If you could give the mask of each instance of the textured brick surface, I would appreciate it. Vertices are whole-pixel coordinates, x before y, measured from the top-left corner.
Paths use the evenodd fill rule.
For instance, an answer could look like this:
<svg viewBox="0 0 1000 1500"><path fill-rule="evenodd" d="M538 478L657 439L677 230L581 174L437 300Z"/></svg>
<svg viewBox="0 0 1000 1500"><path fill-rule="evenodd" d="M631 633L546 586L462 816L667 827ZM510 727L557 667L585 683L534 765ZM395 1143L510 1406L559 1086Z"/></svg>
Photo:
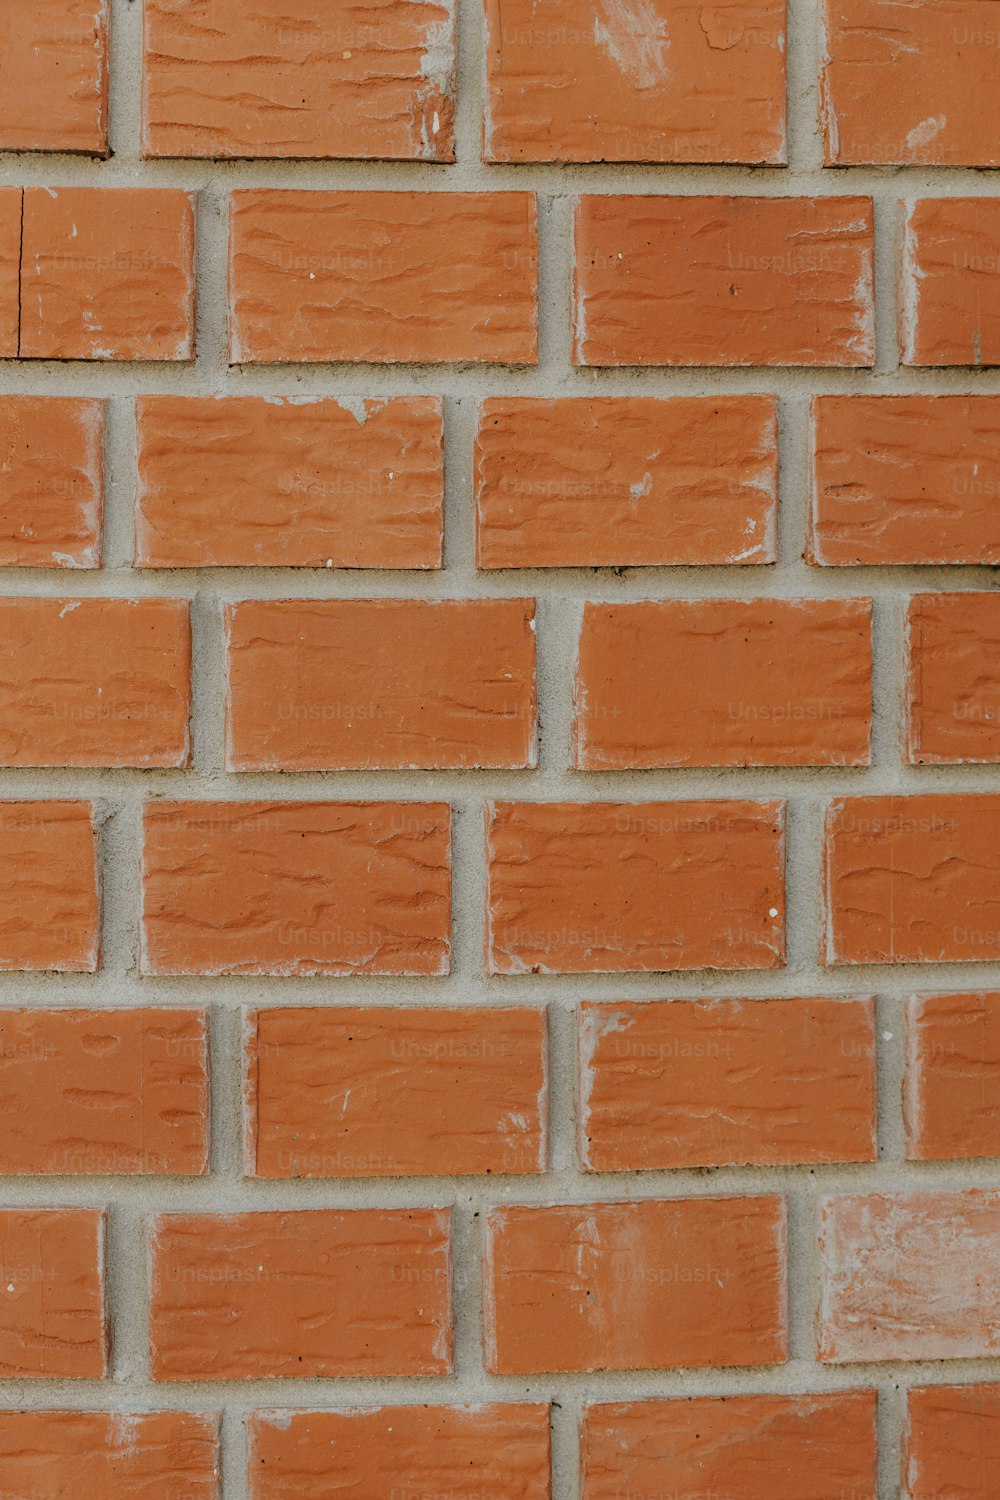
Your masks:
<svg viewBox="0 0 1000 1500"><path fill-rule="evenodd" d="M0 1211L0 1269L3 1275L4 1295L0 1310L0 1378L99 1379L108 1373L108 1338L104 1278L106 1215L91 1209L4 1209Z"/></svg>
<svg viewBox="0 0 1000 1500"><path fill-rule="evenodd" d="M91 1500L98 1494L120 1500L146 1500L173 1492L190 1500L217 1500L220 1494L219 1421L216 1414L184 1411L111 1412L59 1410L23 1411L0 1412L0 1456L5 1486L12 1496L57 1495L63 1500Z"/></svg>
<svg viewBox="0 0 1000 1500"><path fill-rule="evenodd" d="M977 198L921 198L903 204L901 291L899 312L902 363L917 366L988 366L1000 363L1000 200Z"/></svg>
<svg viewBox="0 0 1000 1500"><path fill-rule="evenodd" d="M5 874L0 887L0 970L46 970L92 973L99 967L101 952L101 892L97 832L92 804L76 801L48 801L38 800L0 802L0 866Z"/></svg>
<svg viewBox="0 0 1000 1500"><path fill-rule="evenodd" d="M919 1160L1000 1157L1000 994L972 992L909 996L906 1006L906 1072L904 1096L908 1157Z"/></svg>
<svg viewBox="0 0 1000 1500"><path fill-rule="evenodd" d="M936 1500L950 1492L970 1500L988 1500L995 1488L997 1467L1000 1462L1000 1389L997 1385L967 1384L911 1387L908 1396L908 1422L902 1479L911 1500Z"/></svg>
<svg viewBox="0 0 1000 1500"><path fill-rule="evenodd" d="M105 155L107 150L108 62L110 0L31 0L26 5L13 0L0 13L0 57L7 86L0 107L0 151L53 151Z"/></svg>
<svg viewBox="0 0 1000 1500"><path fill-rule="evenodd" d="M15 397L0 401L0 566L43 568L91 568L100 566L104 472L103 442L105 405L101 400Z"/></svg>
<svg viewBox="0 0 1000 1500"><path fill-rule="evenodd" d="M921 594L911 599L907 617L908 645L908 759L914 763L992 762L1000 759L1000 595L972 592L955 594Z"/></svg>

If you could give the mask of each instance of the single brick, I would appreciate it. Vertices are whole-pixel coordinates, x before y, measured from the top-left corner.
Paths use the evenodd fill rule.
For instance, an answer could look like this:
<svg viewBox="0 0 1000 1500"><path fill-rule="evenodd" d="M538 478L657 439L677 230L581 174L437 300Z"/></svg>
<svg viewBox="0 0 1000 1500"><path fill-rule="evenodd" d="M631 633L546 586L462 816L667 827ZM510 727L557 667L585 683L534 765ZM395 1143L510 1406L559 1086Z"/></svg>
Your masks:
<svg viewBox="0 0 1000 1500"><path fill-rule="evenodd" d="M536 760L535 600L478 599L466 600L248 600L225 607L228 682L227 715L228 767L234 771L359 769L525 768Z"/></svg>
<svg viewBox="0 0 1000 1500"><path fill-rule="evenodd" d="M327 1500L334 1494L349 1494L353 1500L384 1500L388 1497L442 1496L458 1500L503 1496L505 1500L549 1500L549 1408L546 1404L525 1402L468 1406L433 1406L418 1404L326 1411L281 1410L252 1412L249 1421L249 1500Z"/></svg>
<svg viewBox="0 0 1000 1500"><path fill-rule="evenodd" d="M445 1375L451 1371L452 1345L450 1298L450 1209L371 1210L224 1214L167 1214L152 1224L151 1369L154 1380L178 1380Z"/></svg>
<svg viewBox="0 0 1000 1500"><path fill-rule="evenodd" d="M930 794L919 796L876 796L839 799L830 804L826 819L824 868L825 932L821 961L828 965L855 963L961 962L996 959L1000 939L1000 796L985 794Z"/></svg>
<svg viewBox="0 0 1000 1500"><path fill-rule="evenodd" d="M24 190L21 286L20 357L38 359L188 361L194 358L194 196L179 189L86 188L28 188Z"/></svg>
<svg viewBox="0 0 1000 1500"><path fill-rule="evenodd" d="M583 398L487 398L480 407L476 441L477 564L479 568L666 565L763 564L777 561L777 402L772 396L750 396L699 398L597 397Z"/></svg>
<svg viewBox="0 0 1000 1500"><path fill-rule="evenodd" d="M872 705L871 599L711 599L616 604L584 603L575 682L574 765L583 771L686 766L861 765L869 764Z"/></svg>
<svg viewBox="0 0 1000 1500"><path fill-rule="evenodd" d="M537 263L535 198L528 192L472 192L244 190L231 195L230 258L230 358L233 363L275 362L488 363L534 364L537 360Z"/></svg>
<svg viewBox="0 0 1000 1500"><path fill-rule="evenodd" d="M593 1172L737 1165L773 1166L873 1160L877 1157L874 1022L873 999L812 999L584 1002L579 1010L579 1154L582 1165Z"/></svg>
<svg viewBox="0 0 1000 1500"><path fill-rule="evenodd" d="M395 158L454 161L453 101L455 80L454 0L429 0L422 5L367 0L299 0L291 10L285 0L212 0L210 7L192 7L188 0L144 0L142 150L146 157Z"/></svg>
<svg viewBox="0 0 1000 1500"><path fill-rule="evenodd" d="M108 766L185 767L190 761L191 653L189 602L181 599L91 599L6 598L0 604L0 766Z"/></svg>
<svg viewBox="0 0 1000 1500"><path fill-rule="evenodd" d="M107 156L107 134L109 49L108 28L110 0L11 0L0 10L0 70L8 85L0 102L0 151L47 151Z"/></svg>
<svg viewBox="0 0 1000 1500"><path fill-rule="evenodd" d="M79 801L0 801L0 970L46 970L93 973L99 969L101 954L101 900L97 839L91 803Z"/></svg>
<svg viewBox="0 0 1000 1500"><path fill-rule="evenodd" d="M21 188L5 186L0 188L0 358L14 358L18 353L21 311L20 302L20 274L21 228L23 194Z"/></svg>
<svg viewBox="0 0 1000 1500"><path fill-rule="evenodd" d="M1000 1313L994 1292L1000 1275L1000 1193L971 1190L952 1192L830 1197L821 1203L818 1358L833 1363L995 1357L1000 1349Z"/></svg>
<svg viewBox="0 0 1000 1500"><path fill-rule="evenodd" d="M487 1214L484 1277L484 1328L487 1370L499 1374L775 1364L787 1359L785 1200L775 1196L496 1207Z"/></svg>
<svg viewBox="0 0 1000 1500"><path fill-rule="evenodd" d="M860 197L607 196L581 196L575 214L574 307L574 361L577 365L798 366L868 367L875 363L872 200Z"/></svg>
<svg viewBox="0 0 1000 1500"><path fill-rule="evenodd" d="M136 560L139 567L174 568L265 566L372 568L439 568L442 561L443 471L442 401L435 397L403 397L380 400L149 396L137 401L138 483L136 506Z"/></svg>
<svg viewBox="0 0 1000 1500"><path fill-rule="evenodd" d="M910 0L824 0L825 53L822 80L822 117L827 165L846 166L864 164L964 166L1000 166L1000 130L993 112L982 110L982 102L996 86L997 14L992 0Z"/></svg>
<svg viewBox="0 0 1000 1500"><path fill-rule="evenodd" d="M396 1007L261 1008L248 1016L245 1065L246 1169L248 1175L273 1178L364 1177L542 1172L547 1160L546 1018L544 1008Z"/></svg>
<svg viewBox="0 0 1000 1500"><path fill-rule="evenodd" d="M75 1378L100 1379L108 1374L108 1338L104 1282L106 1215L97 1209L33 1209L0 1209L0 1374L6 1379L38 1378L55 1379Z"/></svg>
<svg viewBox="0 0 1000 1500"><path fill-rule="evenodd" d="M144 975L239 973L281 975L337 974L436 975L448 973L450 946L450 815L446 803L235 802L159 802L146 805L144 823L142 944L141 965Z"/></svg>
<svg viewBox="0 0 1000 1500"><path fill-rule="evenodd" d="M631 6L601 0L593 10L577 11L556 0L487 0L485 159L492 162L729 162L783 164L785 160L785 0L737 0L723 8L708 9L656 0Z"/></svg>
<svg viewBox="0 0 1000 1500"><path fill-rule="evenodd" d="M990 565L1000 563L1000 396L845 396L820 396L812 400L811 499L807 562L832 566L950 564Z"/></svg>
<svg viewBox="0 0 1000 1500"><path fill-rule="evenodd" d="M780 800L624 803L487 803L488 896L487 959L490 974L618 972L709 968L750 970L784 965L784 804Z"/></svg>
<svg viewBox="0 0 1000 1500"><path fill-rule="evenodd" d="M873 1500L877 1493L876 1391L866 1390L788 1395L738 1395L585 1404L581 1434L581 1500L622 1500L623 1496L658 1496L668 1500L792 1500Z"/></svg>
<svg viewBox="0 0 1000 1500"><path fill-rule="evenodd" d="M899 310L899 332L902 364L917 366L994 366L1000 364L1000 211L998 198L944 198L910 200L905 206Z"/></svg>
<svg viewBox="0 0 1000 1500"><path fill-rule="evenodd" d="M907 759L911 764L1000 761L1000 595L988 592L914 595L907 613Z"/></svg>
<svg viewBox="0 0 1000 1500"><path fill-rule="evenodd" d="M964 1500L994 1500L1000 1459L1000 1384L966 1384L954 1386L940 1385L911 1387L908 1393L908 1416L902 1476L909 1500L942 1500L946 1497Z"/></svg>
<svg viewBox="0 0 1000 1500"><path fill-rule="evenodd" d="M904 1097L908 1159L937 1160L1000 1157L1000 993L964 992L951 994L913 995L906 1000L906 1073Z"/></svg>
<svg viewBox="0 0 1000 1500"><path fill-rule="evenodd" d="M208 1171L208 1059L207 1020L205 1011L150 1009L0 1009L0 1172L6 1175L111 1175L142 1174L202 1175Z"/></svg>
<svg viewBox="0 0 1000 1500"><path fill-rule="evenodd" d="M104 402L98 399L6 396L0 400L0 566L47 568L95 568L100 566L104 477Z"/></svg>
<svg viewBox="0 0 1000 1500"><path fill-rule="evenodd" d="M48 1500L49 1496L65 1500L151 1500L158 1496L189 1500L220 1500L219 1417L217 1413L50 1410L0 1412L0 1467L4 1480L4 1491L14 1500Z"/></svg>

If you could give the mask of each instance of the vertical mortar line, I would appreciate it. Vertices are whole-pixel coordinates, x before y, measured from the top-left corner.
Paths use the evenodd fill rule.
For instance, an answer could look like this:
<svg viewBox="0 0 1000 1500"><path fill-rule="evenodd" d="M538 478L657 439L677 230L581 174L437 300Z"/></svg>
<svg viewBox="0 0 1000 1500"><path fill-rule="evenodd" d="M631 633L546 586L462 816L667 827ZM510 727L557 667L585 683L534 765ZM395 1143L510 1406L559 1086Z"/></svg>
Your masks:
<svg viewBox="0 0 1000 1500"><path fill-rule="evenodd" d="M139 163L141 120L142 34L142 5L131 0L111 0L109 62L109 145L114 158L135 164L130 175L142 176Z"/></svg>
<svg viewBox="0 0 1000 1500"><path fill-rule="evenodd" d="M577 1500L580 1493L580 1447L579 1436L584 1396L577 1388L564 1388L553 1393L551 1416L551 1458L553 1478L553 1494L560 1500ZM586 1394L587 1399L599 1399L589 1389ZM558 1489L554 1483L558 1475Z"/></svg>
<svg viewBox="0 0 1000 1500"><path fill-rule="evenodd" d="M823 165L823 144L819 126L819 80L823 49L822 0L788 0L786 30L786 58L788 113L788 168L790 174L821 170Z"/></svg>
<svg viewBox="0 0 1000 1500"><path fill-rule="evenodd" d="M899 348L897 332L897 281L901 212L898 202L904 193L894 186L892 177L888 177L883 188L881 184L872 193L874 209L874 236L876 356L875 373L881 375L898 375L900 371Z"/></svg>
<svg viewBox="0 0 1000 1500"><path fill-rule="evenodd" d="M890 783L888 790L912 790L906 783L904 734L905 692L905 641L908 594L894 591L873 593L873 708L872 765L883 769Z"/></svg>
<svg viewBox="0 0 1000 1500"><path fill-rule="evenodd" d="M485 171L482 161L482 125L485 94L485 20L481 0L450 0L454 6L457 30L455 124L456 165L449 170L460 177L459 186L472 186L465 180L468 173L475 180L481 178Z"/></svg>
<svg viewBox="0 0 1000 1500"><path fill-rule="evenodd" d="M460 1402L474 1398L484 1365L481 1320L481 1276L480 1253L483 1206L481 1188L471 1185L452 1192L452 1309L454 1329L453 1376L458 1389L440 1399Z"/></svg>
<svg viewBox="0 0 1000 1500"><path fill-rule="evenodd" d="M135 596L137 584L144 582L142 575L132 572L134 549L134 509L136 489L136 449L135 402L132 395L105 398L105 411L103 525L103 572L96 577L101 585L108 583L116 595Z"/></svg>
<svg viewBox="0 0 1000 1500"><path fill-rule="evenodd" d="M230 1402L220 1403L222 1413L221 1434L222 1492L226 1500L245 1500L248 1495L248 1467L247 1414L242 1407L234 1407ZM265 1403L253 1401L248 1410Z"/></svg>

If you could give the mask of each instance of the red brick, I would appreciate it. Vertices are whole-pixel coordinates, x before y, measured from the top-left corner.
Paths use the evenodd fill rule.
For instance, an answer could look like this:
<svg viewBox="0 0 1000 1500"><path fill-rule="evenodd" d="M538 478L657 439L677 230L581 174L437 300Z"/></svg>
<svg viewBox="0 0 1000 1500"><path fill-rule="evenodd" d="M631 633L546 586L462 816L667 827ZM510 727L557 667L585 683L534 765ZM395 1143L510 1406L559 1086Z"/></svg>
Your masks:
<svg viewBox="0 0 1000 1500"><path fill-rule="evenodd" d="M873 227L871 199L858 197L781 198L705 196L581 196L575 217L574 362L579 365L779 366L784 365L870 367L874 361Z"/></svg>
<svg viewBox="0 0 1000 1500"><path fill-rule="evenodd" d="M783 164L785 160L785 0L741 0L712 10L660 0L636 6L602 4L592 11L577 11L557 0L487 0L485 159L494 162L556 161L733 162Z"/></svg>
<svg viewBox="0 0 1000 1500"><path fill-rule="evenodd" d="M0 1170L6 1175L109 1175L144 1174L201 1175L208 1171L208 1049L205 1011L152 1009L44 1009L0 1010Z"/></svg>
<svg viewBox="0 0 1000 1500"><path fill-rule="evenodd" d="M975 1190L951 1192L832 1197L822 1202L818 1359L835 1363L994 1357L1000 1349L1000 1318L994 1293L1000 1271L1000 1193Z"/></svg>
<svg viewBox="0 0 1000 1500"><path fill-rule="evenodd" d="M822 396L813 399L810 531L806 561L822 565L1000 564L1000 398L994 396L915 396Z"/></svg>
<svg viewBox="0 0 1000 1500"><path fill-rule="evenodd" d="M920 796L878 796L838 799L829 806L826 821L824 876L826 916L822 960L825 964L951 962L994 959L1000 943L1000 796L931 794Z"/></svg>
<svg viewBox="0 0 1000 1500"><path fill-rule="evenodd" d="M902 364L917 366L991 366L1000 364L1000 218L1000 201L993 198L947 198L911 200L905 204L899 306L899 332Z"/></svg>
<svg viewBox="0 0 1000 1500"><path fill-rule="evenodd" d="M155 1380L356 1377L448 1374L451 1368L450 1257L450 1211L445 1209L370 1210L227 1214L168 1214L155 1219L152 1227L151 1368Z"/></svg>
<svg viewBox="0 0 1000 1500"><path fill-rule="evenodd" d="M146 0L144 8L143 155L155 157L391 158L454 161L453 103L455 66L453 0L432 0L420 5L363 0L301 0L291 9L284 0L213 0L208 8L191 7L189 0Z"/></svg>
<svg viewBox="0 0 1000 1500"><path fill-rule="evenodd" d="M937 1160L1000 1157L1000 993L964 992L960 993L910 996L906 1002L906 1076L904 1094L908 1158L912 1160Z"/></svg>
<svg viewBox="0 0 1000 1500"><path fill-rule="evenodd" d="M448 806L440 803L236 802L157 802L146 806L141 971L147 975L236 973L282 975L336 974L437 975L448 972L450 945L450 823Z"/></svg>
<svg viewBox="0 0 1000 1500"><path fill-rule="evenodd" d="M381 400L151 396L137 401L139 479L136 505L136 560L139 567L164 568L263 566L373 568L439 568L442 561L443 466L442 401L434 397L405 397Z"/></svg>
<svg viewBox="0 0 1000 1500"><path fill-rule="evenodd" d="M11 766L107 766L184 767L190 760L191 645L188 601L176 599L72 599L10 598L0 602L0 764Z"/></svg>
<svg viewBox="0 0 1000 1500"><path fill-rule="evenodd" d="M689 1500L829 1500L873 1500L877 1492L876 1391L867 1390L789 1395L744 1395L586 1404L582 1423L582 1500L621 1500L622 1496L654 1495Z"/></svg>
<svg viewBox="0 0 1000 1500"><path fill-rule="evenodd" d="M575 683L574 764L580 771L687 766L814 765L864 765L869 763L872 699L871 600L725 599L613 604L584 603Z"/></svg>
<svg viewBox="0 0 1000 1500"><path fill-rule="evenodd" d="M22 189L13 187L0 187L0 358L13 358L18 352L20 317L20 255L21 243Z"/></svg>
<svg viewBox="0 0 1000 1500"><path fill-rule="evenodd" d="M588 803L487 803L488 888L487 960L490 974L633 972L698 968L745 969L780 967L784 962L784 810L782 802L710 802Z"/></svg>
<svg viewBox="0 0 1000 1500"><path fill-rule="evenodd" d="M228 763L230 770L421 769L532 766L536 757L534 600L323 600L246 601L226 606Z"/></svg>
<svg viewBox="0 0 1000 1500"><path fill-rule="evenodd" d="M737 1165L770 1166L875 1160L877 1153L873 999L814 999L584 1002L579 1010L579 1154L582 1165L593 1172Z"/></svg>
<svg viewBox="0 0 1000 1500"><path fill-rule="evenodd" d="M776 562L777 488L777 402L767 395L704 398L487 398L480 407L476 443L477 563L480 568L664 565L762 564Z"/></svg>
<svg viewBox="0 0 1000 1500"><path fill-rule="evenodd" d="M781 1197L766 1196L494 1208L487 1215L484 1278L484 1326L487 1370L499 1374L774 1364L787 1359L785 1210Z"/></svg>
<svg viewBox="0 0 1000 1500"><path fill-rule="evenodd" d="M504 1496L504 1500L549 1500L549 1407L538 1402L465 1406L431 1406L420 1404L327 1411L256 1411L249 1416L249 1500L327 1500L332 1494L349 1494L353 1500L374 1500L418 1494L456 1497Z"/></svg>
<svg viewBox="0 0 1000 1500"><path fill-rule="evenodd" d="M23 359L188 361L194 358L194 196L178 189L27 188L24 193L20 339L19 352Z"/></svg>
<svg viewBox="0 0 1000 1500"><path fill-rule="evenodd" d="M107 150L109 0L12 0L0 11L0 70L10 85L0 103L0 151L49 151L106 156Z"/></svg>
<svg viewBox="0 0 1000 1500"><path fill-rule="evenodd" d="M42 568L95 568L100 566L104 472L104 401L85 398L12 397L0 398L0 565Z"/></svg>
<svg viewBox="0 0 1000 1500"><path fill-rule="evenodd" d="M215 1413L45 1410L0 1412L0 1462L6 1494L19 1500L57 1496L62 1500L151 1500L155 1496L188 1500L220 1500L219 1417Z"/></svg>
<svg viewBox="0 0 1000 1500"><path fill-rule="evenodd" d="M233 363L277 362L484 363L534 364L537 360L537 267L535 199L527 192L297 191L251 190L232 193L230 239L230 358Z"/></svg>
<svg viewBox="0 0 1000 1500"><path fill-rule="evenodd" d="M907 618L907 759L913 764L1000 761L1000 595L988 593L918 594L910 602Z"/></svg>
<svg viewBox="0 0 1000 1500"><path fill-rule="evenodd" d="M547 1158L546 1012L539 1008L362 1007L256 1009L247 1020L244 1096L247 1132L246 1170L248 1175L271 1178L367 1177L542 1172Z"/></svg>
<svg viewBox="0 0 1000 1500"><path fill-rule="evenodd" d="M90 1209L23 1209L0 1210L0 1374L5 1378L98 1379L108 1375L108 1341L103 1274L106 1225L104 1212Z"/></svg>
<svg viewBox="0 0 1000 1500"><path fill-rule="evenodd" d="M79 801L0 801L0 970L48 970L93 973L99 969L101 954L101 898L96 831L91 803Z"/></svg>
<svg viewBox="0 0 1000 1500"><path fill-rule="evenodd" d="M993 1500L1000 1457L1000 1385L969 1384L953 1386L941 1385L909 1388L908 1415L902 1478L909 1500L941 1500L952 1496L967 1500Z"/></svg>

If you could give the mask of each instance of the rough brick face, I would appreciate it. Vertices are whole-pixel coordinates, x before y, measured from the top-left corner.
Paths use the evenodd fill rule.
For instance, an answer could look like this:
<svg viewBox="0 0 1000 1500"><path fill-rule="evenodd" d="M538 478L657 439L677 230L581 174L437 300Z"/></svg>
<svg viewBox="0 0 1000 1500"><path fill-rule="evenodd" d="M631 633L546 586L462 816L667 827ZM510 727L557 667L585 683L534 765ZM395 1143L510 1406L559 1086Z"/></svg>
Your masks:
<svg viewBox="0 0 1000 1500"><path fill-rule="evenodd" d="M108 23L111 0L31 0L27 5L11 0L0 15L0 70L8 84L0 105L0 151L54 151L104 156L107 151L108 61Z"/></svg>
<svg viewBox="0 0 1000 1500"><path fill-rule="evenodd" d="M584 1002L579 1011L579 1152L582 1165L596 1172L734 1165L775 1165L874 1160L876 1153L875 1057L873 1000L811 999L614 1002Z"/></svg>
<svg viewBox="0 0 1000 1500"><path fill-rule="evenodd" d="M1000 202L996 198L922 198L904 204L901 279L899 310L901 354L903 364L918 366L988 366L1000 364L1000 212Z"/></svg>
<svg viewBox="0 0 1000 1500"><path fill-rule="evenodd" d="M1000 595L987 593L920 594L911 601L908 612L907 757L911 763L995 762L1000 759Z"/></svg>
<svg viewBox="0 0 1000 1500"><path fill-rule="evenodd" d="M471 193L242 191L232 194L230 237L230 356L233 363L316 361L396 363L474 362L532 364L537 360L537 269L535 200L531 193ZM295 345L290 347L286 333L294 319Z"/></svg>
<svg viewBox="0 0 1000 1500"><path fill-rule="evenodd" d="M575 220L574 271L574 362L579 365L804 366L871 366L874 361L873 227L871 199L855 197L795 198L650 196L583 196L578 201Z"/></svg>
<svg viewBox="0 0 1000 1500"><path fill-rule="evenodd" d="M537 1008L310 1008L260 1009L247 1018L245 1096L248 1174L270 1178L352 1177L539 1172L547 1165L547 1077L545 1012Z"/></svg>
<svg viewBox="0 0 1000 1500"><path fill-rule="evenodd" d="M650 1368L774 1364L787 1359L784 1201L777 1196L496 1208L487 1221L484 1275L484 1331L487 1369L500 1375L553 1371L633 1370Z"/></svg>
<svg viewBox="0 0 1000 1500"><path fill-rule="evenodd" d="M964 1159L980 1157L1000 1157L1000 993L968 993L910 996L906 1003L906 1072L904 1096L908 1158L918 1160Z"/></svg>
<svg viewBox="0 0 1000 1500"><path fill-rule="evenodd" d="M1000 1386L985 1384L914 1386L908 1393L906 1442L902 1477L910 1500L938 1500L947 1494L960 1495L966 1500L992 1500L1000 1457Z"/></svg>
<svg viewBox="0 0 1000 1500"><path fill-rule="evenodd" d="M606 0L591 9L577 9L558 0L486 0L487 99L484 126L485 159L492 162L566 161L731 162L783 163L785 159L785 0L743 0L709 11L692 4L617 5Z"/></svg>
<svg viewBox="0 0 1000 1500"><path fill-rule="evenodd" d="M359 768L426 768L525 767L534 763L536 730L534 600L433 601L385 600L249 601L227 607L228 717L229 767L235 771Z"/></svg>
<svg viewBox="0 0 1000 1500"><path fill-rule="evenodd" d="M0 1211L0 1269L5 1294L0 1308L0 1376L5 1378L100 1379L108 1373L108 1339L104 1293L105 1214L94 1209L47 1210L11 1209Z"/></svg>
<svg viewBox="0 0 1000 1500"><path fill-rule="evenodd" d="M0 970L48 970L93 973L99 968L101 953L101 891L98 864L97 834L92 805L86 802L33 800L0 802Z"/></svg>
<svg viewBox="0 0 1000 1500"><path fill-rule="evenodd" d="M11 358L17 356L21 313L20 304L20 266L21 222L23 195L19 188L0 187L0 358Z"/></svg>
<svg viewBox="0 0 1000 1500"><path fill-rule="evenodd" d="M451 1362L449 1211L434 1209L163 1215L152 1224L151 1359L154 1380L182 1380L448 1374Z"/></svg>
<svg viewBox="0 0 1000 1500"><path fill-rule="evenodd" d="M145 1412L48 1410L0 1412L0 1462L5 1488L11 1496L58 1495L61 1500L90 1500L99 1495L119 1500L151 1500L152 1495L183 1495L185 1500L219 1500L219 1420L217 1414L176 1411Z"/></svg>
<svg viewBox="0 0 1000 1500"><path fill-rule="evenodd" d="M618 972L702 968L770 968L784 964L783 804L776 802L659 802L655 803L496 803L487 806L488 884L487 962L491 974Z"/></svg>
<svg viewBox="0 0 1000 1500"><path fill-rule="evenodd" d="M441 565L443 490L442 401L432 397L402 397L392 400L150 397L137 402L138 466L135 561L143 568L184 568L243 566L326 568L437 568Z"/></svg>
<svg viewBox="0 0 1000 1500"><path fill-rule="evenodd" d="M95 399L6 397L0 400L0 566L43 568L94 568L100 566L104 472L104 402Z"/></svg>
<svg viewBox="0 0 1000 1500"><path fill-rule="evenodd" d="M143 149L147 157L377 157L447 161L454 160L453 112L454 72L453 0L415 4L397 0L387 6L375 0L307 0L290 8L283 0L217 0L202 10L183 0L147 0L144 16Z"/></svg>

